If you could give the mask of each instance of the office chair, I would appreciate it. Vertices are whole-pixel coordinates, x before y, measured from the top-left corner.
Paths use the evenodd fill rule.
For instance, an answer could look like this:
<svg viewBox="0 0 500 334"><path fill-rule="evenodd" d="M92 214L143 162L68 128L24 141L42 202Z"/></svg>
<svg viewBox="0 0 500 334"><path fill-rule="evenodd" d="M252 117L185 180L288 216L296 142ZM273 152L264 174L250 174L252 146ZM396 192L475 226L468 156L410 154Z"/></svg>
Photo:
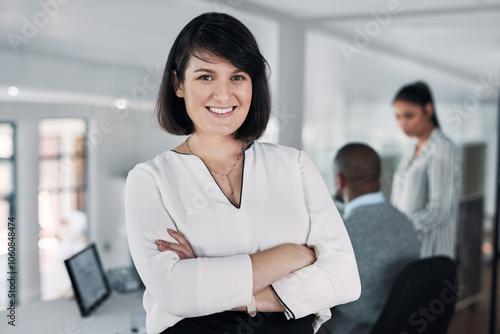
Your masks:
<svg viewBox="0 0 500 334"><path fill-rule="evenodd" d="M458 294L458 286L455 262L447 257L442 256L418 260L406 266L397 277L382 311L370 334L445 334L451 319Z"/></svg>

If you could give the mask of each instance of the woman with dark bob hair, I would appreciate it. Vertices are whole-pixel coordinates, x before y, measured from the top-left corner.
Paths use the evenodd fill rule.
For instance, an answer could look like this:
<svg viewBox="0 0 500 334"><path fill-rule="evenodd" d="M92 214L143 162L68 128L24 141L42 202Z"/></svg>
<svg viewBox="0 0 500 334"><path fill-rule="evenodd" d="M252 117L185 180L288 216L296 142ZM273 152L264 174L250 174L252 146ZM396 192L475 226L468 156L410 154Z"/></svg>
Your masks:
<svg viewBox="0 0 500 334"><path fill-rule="evenodd" d="M360 283L352 247L341 218L318 171L305 153L296 149L256 141L264 131L270 115L270 97L267 74L267 65L252 34L240 21L226 14L206 13L195 18L181 31L170 50L157 103L158 122L170 134L189 136L181 145L135 167L128 175L126 189L126 221L130 250L136 267L146 287L143 302L146 312L148 333L276 333L301 334L317 332L321 324L330 317L330 307L357 299L360 293Z"/></svg>
<svg viewBox="0 0 500 334"><path fill-rule="evenodd" d="M415 138L416 143L403 158L394 176L391 197L391 203L408 216L419 234L421 245L421 258L443 255L454 259L455 255L458 211L458 202L460 191L461 170L460 155L458 148L444 135L440 129L430 88L423 82L416 82L404 86L398 91L393 100L395 115L399 126L407 136Z"/></svg>

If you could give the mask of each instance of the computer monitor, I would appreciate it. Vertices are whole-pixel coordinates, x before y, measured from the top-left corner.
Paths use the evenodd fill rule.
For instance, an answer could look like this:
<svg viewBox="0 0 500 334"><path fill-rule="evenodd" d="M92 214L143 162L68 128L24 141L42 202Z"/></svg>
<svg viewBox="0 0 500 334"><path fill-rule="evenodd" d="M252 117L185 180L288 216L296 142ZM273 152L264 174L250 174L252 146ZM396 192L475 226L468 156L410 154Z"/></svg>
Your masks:
<svg viewBox="0 0 500 334"><path fill-rule="evenodd" d="M84 249L65 261L65 265L69 275L81 315L85 317L91 314L93 310L110 296L111 290L104 272L98 253L96 245L92 243Z"/></svg>

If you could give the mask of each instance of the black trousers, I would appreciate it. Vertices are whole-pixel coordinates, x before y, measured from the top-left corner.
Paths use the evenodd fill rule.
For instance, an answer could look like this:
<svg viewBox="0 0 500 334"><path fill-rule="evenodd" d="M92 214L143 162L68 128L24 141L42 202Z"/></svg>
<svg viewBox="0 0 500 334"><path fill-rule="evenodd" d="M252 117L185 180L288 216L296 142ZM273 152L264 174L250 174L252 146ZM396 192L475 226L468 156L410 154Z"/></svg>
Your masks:
<svg viewBox="0 0 500 334"><path fill-rule="evenodd" d="M314 314L308 316L300 319L292 320L287 320L284 313L259 312L255 317L250 317L246 312L234 311L226 311L219 313L200 317L186 318L161 333L162 334L264 334L279 334L283 333L290 334L313 334L312 324L315 318Z"/></svg>

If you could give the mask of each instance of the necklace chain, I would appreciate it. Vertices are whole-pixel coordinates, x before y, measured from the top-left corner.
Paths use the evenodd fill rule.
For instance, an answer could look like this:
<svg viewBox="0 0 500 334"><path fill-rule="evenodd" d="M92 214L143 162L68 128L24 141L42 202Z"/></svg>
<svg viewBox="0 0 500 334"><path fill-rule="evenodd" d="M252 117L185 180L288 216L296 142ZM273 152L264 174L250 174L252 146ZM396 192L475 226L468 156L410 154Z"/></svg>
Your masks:
<svg viewBox="0 0 500 334"><path fill-rule="evenodd" d="M244 148L244 144L242 141L242 150L236 159L234 163L230 169L228 173L224 173L217 171L210 167L208 165L204 160L192 151L189 145L188 141L188 137L185 142L187 147L189 151L192 155L198 156L203 162L211 172L218 174L225 177L229 186L231 191L230 195L236 204L236 199L232 182L229 176L234 169L238 163L243 154Z"/></svg>

